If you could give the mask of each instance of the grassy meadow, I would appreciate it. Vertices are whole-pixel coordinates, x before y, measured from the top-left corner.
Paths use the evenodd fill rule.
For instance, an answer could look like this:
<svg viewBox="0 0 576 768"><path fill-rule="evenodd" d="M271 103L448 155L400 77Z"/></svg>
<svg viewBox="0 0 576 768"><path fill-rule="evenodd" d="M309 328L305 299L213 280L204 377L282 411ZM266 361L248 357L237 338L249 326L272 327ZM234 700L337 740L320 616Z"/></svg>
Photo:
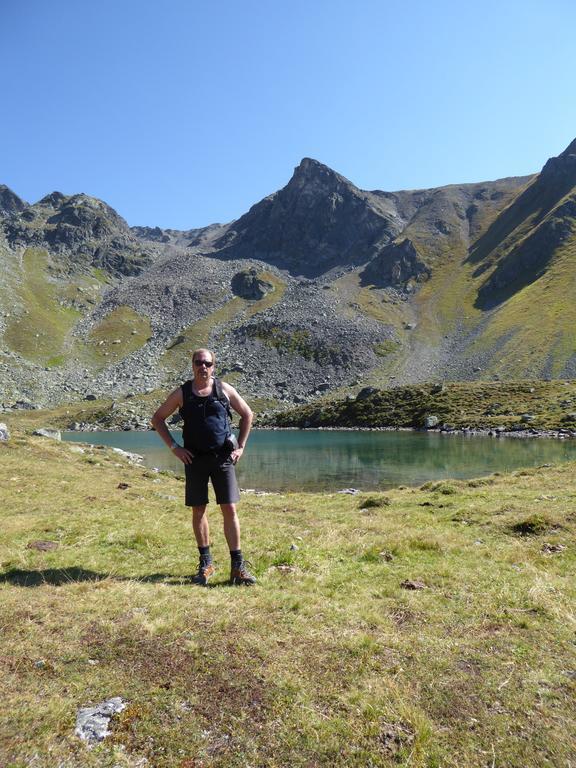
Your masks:
<svg viewBox="0 0 576 768"><path fill-rule="evenodd" d="M2 538L0 545L1 676L0 765L12 768L76 768L236 766L410 766L414 768L567 768L576 765L576 581L576 465L565 464L466 481L445 481L373 494L245 494L240 506L244 549L260 582L253 588L228 587L228 559L217 508L211 504L212 540L218 571L209 589L190 584L197 557L179 478L132 466L110 449L85 448L17 433L0 446ZM111 736L91 749L74 734L77 709L120 695L128 706L111 721ZM37 541L52 542L53 549L39 552Z"/></svg>

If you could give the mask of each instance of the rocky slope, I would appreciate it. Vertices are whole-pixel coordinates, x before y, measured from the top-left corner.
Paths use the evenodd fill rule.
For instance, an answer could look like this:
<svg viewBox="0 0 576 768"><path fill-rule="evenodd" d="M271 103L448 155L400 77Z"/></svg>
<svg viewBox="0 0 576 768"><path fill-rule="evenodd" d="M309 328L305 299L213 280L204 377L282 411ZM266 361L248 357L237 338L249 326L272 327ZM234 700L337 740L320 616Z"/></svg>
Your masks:
<svg viewBox="0 0 576 768"><path fill-rule="evenodd" d="M576 206L576 145L575 141L558 157L548 161L540 175L425 190L393 192L360 190L342 176L313 159L304 158L285 187L256 204L238 221L179 232L146 227L131 227L105 203L83 194L68 197L55 192L30 206L6 187L0 187L0 399L7 407L22 399L44 406L90 396L114 397L166 389L189 375L189 348L203 344L217 348L219 371L264 409L309 401L327 393L355 392L367 383L378 387L436 379L526 378L571 377L576 373L573 302L569 291L576 269L576 245L572 237ZM549 322L542 319L543 301L551 313Z"/></svg>

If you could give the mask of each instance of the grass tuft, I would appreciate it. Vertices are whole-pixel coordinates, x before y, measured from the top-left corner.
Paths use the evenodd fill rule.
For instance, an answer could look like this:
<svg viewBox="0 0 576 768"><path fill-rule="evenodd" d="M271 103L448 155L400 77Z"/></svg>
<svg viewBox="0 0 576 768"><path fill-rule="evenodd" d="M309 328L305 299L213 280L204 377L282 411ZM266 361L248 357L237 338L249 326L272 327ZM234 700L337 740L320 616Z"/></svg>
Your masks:
<svg viewBox="0 0 576 768"><path fill-rule="evenodd" d="M513 524L511 527L512 532L521 536L535 536L543 534L549 531L553 526L552 521L545 515L535 513Z"/></svg>
<svg viewBox="0 0 576 768"><path fill-rule="evenodd" d="M388 506L392 503L389 497L383 496L376 497L374 496L370 496L360 501L359 505L359 509L366 509L377 508L385 506Z"/></svg>

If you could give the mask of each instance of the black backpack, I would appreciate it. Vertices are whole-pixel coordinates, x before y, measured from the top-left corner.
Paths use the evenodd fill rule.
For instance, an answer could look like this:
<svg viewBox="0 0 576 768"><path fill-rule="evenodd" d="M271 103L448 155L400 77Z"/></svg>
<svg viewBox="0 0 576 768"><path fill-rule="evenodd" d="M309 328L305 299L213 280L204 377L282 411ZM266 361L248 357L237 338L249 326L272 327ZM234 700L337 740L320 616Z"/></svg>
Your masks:
<svg viewBox="0 0 576 768"><path fill-rule="evenodd" d="M223 390L221 380L214 377L211 394L204 398L200 398L194 394L192 387L192 380L188 380L182 384L183 404L179 414L184 418L184 430L185 444L195 444L194 450L199 453L203 453L202 446L206 445L206 453L212 453L216 447L214 444L210 445L210 432L205 434L205 442L198 443L198 439L202 434L202 422L196 421L196 428L192 427L192 422L187 422L186 413L190 414L191 419L198 413L191 404L203 400L219 403L223 410L222 418L226 420L226 424L222 423L217 432L222 436L218 440L217 445L226 450L231 451L237 447L236 437L232 432L232 413L229 399ZM224 443L220 442L224 436Z"/></svg>

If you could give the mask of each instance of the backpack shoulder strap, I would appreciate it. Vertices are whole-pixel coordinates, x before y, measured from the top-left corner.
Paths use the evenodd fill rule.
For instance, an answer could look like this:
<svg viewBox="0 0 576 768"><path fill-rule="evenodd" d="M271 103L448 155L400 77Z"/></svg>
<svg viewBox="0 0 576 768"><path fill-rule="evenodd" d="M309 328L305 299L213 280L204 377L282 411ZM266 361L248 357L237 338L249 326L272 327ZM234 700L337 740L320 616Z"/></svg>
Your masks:
<svg viewBox="0 0 576 768"><path fill-rule="evenodd" d="M214 376L213 392L218 400L225 408L229 419L232 420L232 415L230 407L230 402L228 396L224 392L222 386L222 381L218 378Z"/></svg>

